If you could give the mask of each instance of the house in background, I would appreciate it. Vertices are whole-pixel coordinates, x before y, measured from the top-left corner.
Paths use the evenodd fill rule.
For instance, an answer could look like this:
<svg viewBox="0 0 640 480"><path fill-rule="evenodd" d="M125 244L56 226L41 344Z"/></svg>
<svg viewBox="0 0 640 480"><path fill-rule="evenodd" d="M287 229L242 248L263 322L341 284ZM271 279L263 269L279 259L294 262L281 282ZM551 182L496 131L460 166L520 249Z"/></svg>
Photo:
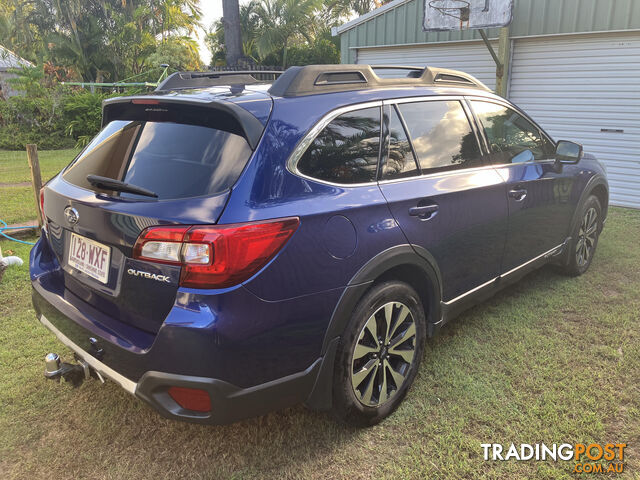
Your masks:
<svg viewBox="0 0 640 480"><path fill-rule="evenodd" d="M7 80L10 78L15 78L16 74L9 71L11 69L20 69L26 66L33 67L34 65L30 62L20 57L13 52L1 46L0 47L0 97L5 98L23 93L19 91L13 90Z"/></svg>
<svg viewBox="0 0 640 480"><path fill-rule="evenodd" d="M507 97L526 111L555 139L568 139L582 143L587 151L594 154L606 165L611 189L611 204L640 208L640 0L514 0L513 20L510 26L510 65L507 74ZM433 66L463 70L475 76L491 88L495 88L495 64L477 30L427 32L423 31L424 11L430 0L396 0L334 29L332 34L340 36L342 63ZM497 51L498 29L488 29L487 33Z"/></svg>

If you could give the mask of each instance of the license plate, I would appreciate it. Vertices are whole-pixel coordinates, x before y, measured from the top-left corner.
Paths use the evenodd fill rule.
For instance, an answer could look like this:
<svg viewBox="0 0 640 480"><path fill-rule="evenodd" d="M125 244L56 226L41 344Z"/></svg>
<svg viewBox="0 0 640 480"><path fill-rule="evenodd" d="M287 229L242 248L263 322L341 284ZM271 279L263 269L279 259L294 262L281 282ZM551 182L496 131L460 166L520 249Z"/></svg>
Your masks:
<svg viewBox="0 0 640 480"><path fill-rule="evenodd" d="M110 264L110 247L71 232L71 238L68 259L68 265L78 270L103 283L107 284Z"/></svg>

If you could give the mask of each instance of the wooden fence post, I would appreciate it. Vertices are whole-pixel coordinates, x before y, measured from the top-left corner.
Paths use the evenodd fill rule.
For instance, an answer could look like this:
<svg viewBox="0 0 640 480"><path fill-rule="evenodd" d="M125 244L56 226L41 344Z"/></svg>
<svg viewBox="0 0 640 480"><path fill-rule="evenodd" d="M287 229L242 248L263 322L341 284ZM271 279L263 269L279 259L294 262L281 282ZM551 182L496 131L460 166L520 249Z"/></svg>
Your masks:
<svg viewBox="0 0 640 480"><path fill-rule="evenodd" d="M27 144L26 148L29 165L31 173L31 178L38 217L38 223L41 228L43 224L42 215L40 208L40 191L42 187L42 180L37 149L37 145L33 144Z"/></svg>

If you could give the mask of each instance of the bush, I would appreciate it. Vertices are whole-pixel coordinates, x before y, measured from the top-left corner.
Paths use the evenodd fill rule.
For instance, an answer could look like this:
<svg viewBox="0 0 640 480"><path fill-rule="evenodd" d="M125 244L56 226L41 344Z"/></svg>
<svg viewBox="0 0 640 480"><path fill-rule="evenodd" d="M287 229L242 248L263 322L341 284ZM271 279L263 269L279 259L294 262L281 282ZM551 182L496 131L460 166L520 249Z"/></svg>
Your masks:
<svg viewBox="0 0 640 480"><path fill-rule="evenodd" d="M44 149L67 148L75 144L75 140L65 135L65 125L59 98L49 95L38 97L16 96L0 103L0 149L6 149L13 150L24 149L26 144L35 143Z"/></svg>
<svg viewBox="0 0 640 480"><path fill-rule="evenodd" d="M10 81L16 90L24 91L25 95L14 96L4 101L0 101L0 149L21 150L29 143L35 143L42 149L61 149L75 146L84 146L101 129L102 101L111 96L120 96L124 94L115 94L93 93L87 90L63 86L45 76L41 67L34 67L15 71L19 77ZM138 91L126 92L132 94Z"/></svg>
<svg viewBox="0 0 640 480"><path fill-rule="evenodd" d="M324 38L317 38L312 45L294 46L288 49L287 56L287 65L333 64L340 63L340 52L333 42Z"/></svg>
<svg viewBox="0 0 640 480"><path fill-rule="evenodd" d="M65 124L65 134L76 140L77 146L81 147L85 146L96 133L100 130L102 114L102 102L106 97L106 95L85 91L65 96L62 102L62 119Z"/></svg>

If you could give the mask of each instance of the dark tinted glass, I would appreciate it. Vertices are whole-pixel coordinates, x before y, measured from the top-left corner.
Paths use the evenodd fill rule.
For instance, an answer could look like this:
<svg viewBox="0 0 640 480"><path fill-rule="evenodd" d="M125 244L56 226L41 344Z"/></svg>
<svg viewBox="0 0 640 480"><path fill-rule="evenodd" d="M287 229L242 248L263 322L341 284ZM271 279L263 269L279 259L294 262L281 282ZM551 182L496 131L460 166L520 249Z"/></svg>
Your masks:
<svg viewBox="0 0 640 480"><path fill-rule="evenodd" d="M462 168L481 166L481 157L477 141L462 106L459 101L429 101L423 102L399 104L399 108L409 131L410 137L423 174Z"/></svg>
<svg viewBox="0 0 640 480"><path fill-rule="evenodd" d="M513 110L494 103L479 101L472 101L472 106L476 115L483 127L490 146L492 164L519 163L544 159L553 157L555 150L554 146L547 138L542 135L537 127L525 118Z"/></svg>
<svg viewBox="0 0 640 480"><path fill-rule="evenodd" d="M380 135L380 111L379 107L375 107L346 113L337 117L323 129L300 159L297 165L298 170L305 175L315 178L336 183L347 184L371 182L376 180L379 151Z"/></svg>
<svg viewBox="0 0 640 480"><path fill-rule="evenodd" d="M385 162L382 168L381 179L386 180L414 176L419 174L418 168L405 131L396 110L392 105L385 113L383 119L388 148Z"/></svg>
<svg viewBox="0 0 640 480"><path fill-rule="evenodd" d="M238 177L251 154L251 149L243 137L225 131L201 126L164 122L117 120L109 123L92 141L74 162L63 172L63 178L73 184L89 189L96 190L86 179L88 174L92 174L117 179L155 192L161 200L200 196L221 192L231 187ZM134 194L106 192L125 197L138 197Z"/></svg>

